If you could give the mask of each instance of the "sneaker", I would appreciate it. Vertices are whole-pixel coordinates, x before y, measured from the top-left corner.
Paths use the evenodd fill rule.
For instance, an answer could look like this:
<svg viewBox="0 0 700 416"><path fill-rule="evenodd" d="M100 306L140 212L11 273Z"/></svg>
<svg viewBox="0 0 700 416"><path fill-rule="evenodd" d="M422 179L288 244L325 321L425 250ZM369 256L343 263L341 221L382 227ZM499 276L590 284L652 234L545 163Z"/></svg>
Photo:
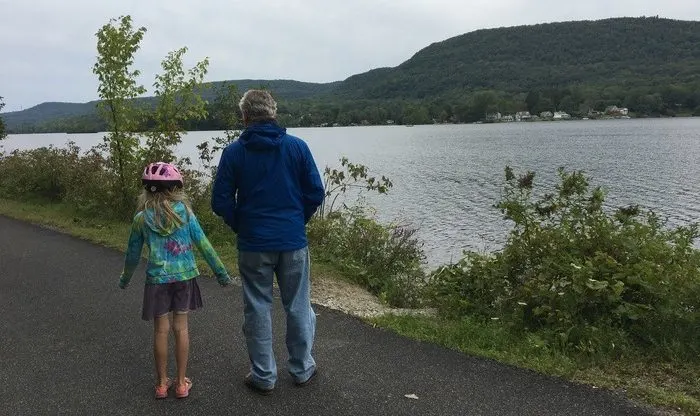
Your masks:
<svg viewBox="0 0 700 416"><path fill-rule="evenodd" d="M163 399L167 398L169 389L170 389L173 383L171 379L169 378L168 378L165 385L156 385L155 388L155 399Z"/></svg>
<svg viewBox="0 0 700 416"><path fill-rule="evenodd" d="M264 388L256 384L253 379L252 373L248 373L244 379L244 385L256 393L264 396L268 396L272 394L274 390L274 387L270 388Z"/></svg>
<svg viewBox="0 0 700 416"><path fill-rule="evenodd" d="M175 397L179 399L186 398L189 396L190 389L191 389L193 385L192 381L188 378L185 378L185 383L183 384L177 384L175 390Z"/></svg>
<svg viewBox="0 0 700 416"><path fill-rule="evenodd" d="M296 381L294 382L297 387L304 387L308 385L318 374L318 367L316 367L313 372L305 381L301 382Z"/></svg>

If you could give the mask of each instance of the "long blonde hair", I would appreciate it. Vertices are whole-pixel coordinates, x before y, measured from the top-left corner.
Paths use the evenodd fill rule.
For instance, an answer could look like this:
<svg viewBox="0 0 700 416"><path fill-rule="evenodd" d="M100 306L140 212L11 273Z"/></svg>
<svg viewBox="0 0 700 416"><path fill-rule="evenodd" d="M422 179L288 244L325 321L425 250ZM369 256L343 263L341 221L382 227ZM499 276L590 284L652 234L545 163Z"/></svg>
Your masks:
<svg viewBox="0 0 700 416"><path fill-rule="evenodd" d="M138 211L153 210L154 225L158 231L165 232L169 232L183 225L184 223L183 219L177 214L173 208L173 203L182 202L185 206L189 216L191 212L191 205L184 191L180 188L176 188L154 192L150 192L144 189L138 199Z"/></svg>

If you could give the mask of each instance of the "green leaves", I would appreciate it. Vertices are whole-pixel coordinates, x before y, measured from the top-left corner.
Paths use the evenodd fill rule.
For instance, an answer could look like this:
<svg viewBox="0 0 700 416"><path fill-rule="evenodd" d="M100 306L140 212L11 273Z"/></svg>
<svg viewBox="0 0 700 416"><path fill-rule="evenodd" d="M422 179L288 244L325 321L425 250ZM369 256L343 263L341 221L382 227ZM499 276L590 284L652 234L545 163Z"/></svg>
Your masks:
<svg viewBox="0 0 700 416"><path fill-rule="evenodd" d="M696 334L700 319L700 252L692 246L698 235L698 225L670 228L653 212L644 212L636 205L613 210L604 207L605 193L600 187L592 188L583 172L558 170L560 181L554 188L536 192L533 172L518 176L511 167L506 167L502 198L496 205L514 225L503 249L494 254L467 253L460 263L442 269L431 276L430 291L434 305L446 316L476 315L486 319L497 318L519 329L536 333L550 343L563 349L575 349L592 353L604 351L611 343L606 334L626 337L626 342L641 345L672 345L678 354L692 354L700 349Z"/></svg>
<svg viewBox="0 0 700 416"><path fill-rule="evenodd" d="M347 157L340 158L341 165L340 169L327 167L324 169L324 173L326 196L318 212L319 217L331 215L334 211L336 200L347 192L354 189L360 192L364 190L369 191L375 191L380 194L386 194L393 186L391 180L383 175L379 179L370 175L368 167L361 164L355 164L349 161ZM329 199L331 201L329 206L328 204Z"/></svg>
<svg viewBox="0 0 700 416"><path fill-rule="evenodd" d="M98 110L107 123L109 132L104 138L104 148L109 153L108 168L116 174L119 180L114 185L114 192L122 197L115 203L126 219L130 214L138 185L138 177L136 173L140 171L142 163L138 156L139 140L136 134L140 119L139 111L135 106L132 100L146 92L145 88L137 83L136 79L141 73L133 68L134 56L146 31L143 27L134 30L130 16L123 16L117 19L112 19L97 32L97 61L92 68L99 80L98 93L102 100L98 104Z"/></svg>
<svg viewBox="0 0 700 416"><path fill-rule="evenodd" d="M100 82L98 89L98 95L105 101L98 104L101 109L114 124L123 121L132 121L126 118L114 119L121 114L116 114L111 110L116 106L124 105L126 100L133 99L146 92L144 87L137 84L136 79L141 73L137 70L132 69L134 55L140 47L140 43L147 30L142 27L137 29L133 28L131 16L123 16L117 19L112 19L97 32L97 46L98 58L93 67L93 73L97 75Z"/></svg>
<svg viewBox="0 0 700 416"><path fill-rule="evenodd" d="M363 206L359 205L343 210L336 211L326 217L314 216L308 227L308 235L316 256L334 265L351 279L393 306L402 307L417 305L420 301L425 276L421 268L424 257L420 241L416 238L414 229L398 223L388 224L380 224Z"/></svg>
<svg viewBox="0 0 700 416"><path fill-rule="evenodd" d="M214 161L214 154L222 150L237 139L241 135L241 130L234 130L239 123L238 112L238 104L240 97L237 88L234 84L227 84L225 83L216 89L215 110L214 116L217 121L218 127L225 130L223 138L218 136L211 139L212 146L209 141L204 142L197 146L200 161L207 172L206 174L213 178L216 174L217 165Z"/></svg>
<svg viewBox="0 0 700 416"><path fill-rule="evenodd" d="M206 103L201 97L202 83L207 71L208 63L207 57L191 68L185 71L182 60L188 48L183 47L168 54L161 64L163 72L155 77L154 85L157 102L155 110L150 116L151 123L153 127L146 132L146 145L142 156L146 161L163 160L174 161L172 148L181 142L182 135L185 131L185 123L206 118L207 114Z"/></svg>
<svg viewBox="0 0 700 416"><path fill-rule="evenodd" d="M161 64L163 72L155 77L154 83L156 103L152 111L135 106L135 99L147 92L145 88L136 81L141 72L133 67L134 57L146 32L145 28L134 29L130 15L111 20L97 32L97 46L98 58L92 69L99 79L98 92L102 100L98 105L99 112L106 121L109 133L105 136L102 148L108 153L107 168L119 178L114 185L114 193L121 196L120 200L115 202L125 217L130 216L134 199L139 187L139 174L145 164L155 161L176 161L172 149L181 142L186 123L203 119L207 116L206 102L201 98L202 83L208 67L208 58L185 70L182 60L187 51L184 47L169 53ZM139 131L144 124L149 126L145 134L145 146L141 143Z"/></svg>

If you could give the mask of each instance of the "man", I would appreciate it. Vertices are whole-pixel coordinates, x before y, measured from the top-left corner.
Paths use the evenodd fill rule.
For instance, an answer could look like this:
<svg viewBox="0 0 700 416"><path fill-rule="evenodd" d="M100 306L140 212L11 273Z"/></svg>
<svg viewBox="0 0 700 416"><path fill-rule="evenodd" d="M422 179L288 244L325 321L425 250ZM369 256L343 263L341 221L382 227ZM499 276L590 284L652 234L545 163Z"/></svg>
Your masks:
<svg viewBox="0 0 700 416"><path fill-rule="evenodd" d="M257 393L267 395L272 393L277 379L277 368L272 346L271 312L273 296L273 275L276 275L287 320L288 370L297 386L305 386L317 373L316 364L311 354L314 339L316 318L310 302L309 257L305 225L323 201L324 193L323 185L311 152L304 141L288 134L276 122L277 105L270 93L262 90L248 90L239 103L245 128L239 139L223 150L214 184L212 196L212 208L238 236L239 268L242 280L244 301L244 330L251 366L250 372L244 379L245 385Z"/></svg>

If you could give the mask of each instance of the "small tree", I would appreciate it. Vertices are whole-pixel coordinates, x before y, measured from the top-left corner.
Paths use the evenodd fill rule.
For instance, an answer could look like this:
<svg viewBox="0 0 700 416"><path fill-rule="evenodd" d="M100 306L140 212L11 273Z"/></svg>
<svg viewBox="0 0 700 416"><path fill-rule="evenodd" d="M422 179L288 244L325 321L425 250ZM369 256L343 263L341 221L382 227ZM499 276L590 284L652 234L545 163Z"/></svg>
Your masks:
<svg viewBox="0 0 700 416"><path fill-rule="evenodd" d="M240 125L239 109L238 106L241 96L235 84L231 84L224 82L216 89L216 97L214 101L212 114L216 124L216 128L228 131L232 131Z"/></svg>
<svg viewBox="0 0 700 416"><path fill-rule="evenodd" d="M182 58L188 49L184 47L168 54L161 64L164 73L156 76L154 85L157 102L153 118L154 125L146 134L147 140L143 155L146 162L162 160L169 161L175 160L172 148L181 142L182 135L185 131L185 122L202 119L207 116L206 103L201 96L202 84L209 63L207 58L199 62L192 68L186 71L183 66Z"/></svg>
<svg viewBox="0 0 700 416"><path fill-rule="evenodd" d="M222 150L239 137L241 131L236 129L240 122L237 105L240 99L240 95L235 85L225 83L217 88L212 114L217 121L217 125L224 127L224 137L217 136L212 138L213 145L206 141L197 146L200 161L205 169L212 177L215 176L217 167L214 161L214 154Z"/></svg>
<svg viewBox="0 0 700 416"><path fill-rule="evenodd" d="M107 123L109 132L104 138L104 146L108 152L108 167L117 177L114 192L120 196L116 210L124 215L129 212L135 195L140 161L138 157L139 139L136 133L139 126L139 113L133 102L135 98L146 92L145 88L137 83L136 79L141 72L132 69L134 56L146 31L146 28L133 29L131 16L123 16L117 19L112 19L97 32L97 43L98 57L93 69L99 80L98 94L101 100L98 104L98 110Z"/></svg>
<svg viewBox="0 0 700 416"><path fill-rule="evenodd" d="M367 166L350 162L345 156L340 159L341 165L340 169L333 169L326 167L324 171L324 187L326 191L326 196L318 211L318 215L323 218L333 213L337 199L348 191L353 189L361 191L363 190L376 191L380 194L385 194L394 185L387 177L383 176L379 179L370 175Z"/></svg>
<svg viewBox="0 0 700 416"><path fill-rule="evenodd" d="M213 183L212 178L216 175L217 163L214 159L215 154L223 149L239 137L240 131L235 129L239 124L237 105L240 97L234 84L224 84L216 89L216 97L211 108L211 114L217 119L219 128L225 128L224 135L215 137L198 145L199 159L202 169L196 169L185 171L189 176L196 180L190 180L187 191L194 208L198 213L198 217L202 226L209 235L219 235L227 239L231 238L230 231L219 218L213 214L210 207Z"/></svg>
<svg viewBox="0 0 700 416"><path fill-rule="evenodd" d="M214 160L214 154L221 151L236 140L241 134L240 130L236 129L240 121L238 117L238 101L241 98L235 85L225 83L216 89L216 96L212 113L219 123L224 129L224 137L217 136L210 139L214 143L210 146L209 141L203 142L196 146L199 151L199 160L206 172L200 172L201 175L209 175L212 179L216 174L216 170L217 166Z"/></svg>

